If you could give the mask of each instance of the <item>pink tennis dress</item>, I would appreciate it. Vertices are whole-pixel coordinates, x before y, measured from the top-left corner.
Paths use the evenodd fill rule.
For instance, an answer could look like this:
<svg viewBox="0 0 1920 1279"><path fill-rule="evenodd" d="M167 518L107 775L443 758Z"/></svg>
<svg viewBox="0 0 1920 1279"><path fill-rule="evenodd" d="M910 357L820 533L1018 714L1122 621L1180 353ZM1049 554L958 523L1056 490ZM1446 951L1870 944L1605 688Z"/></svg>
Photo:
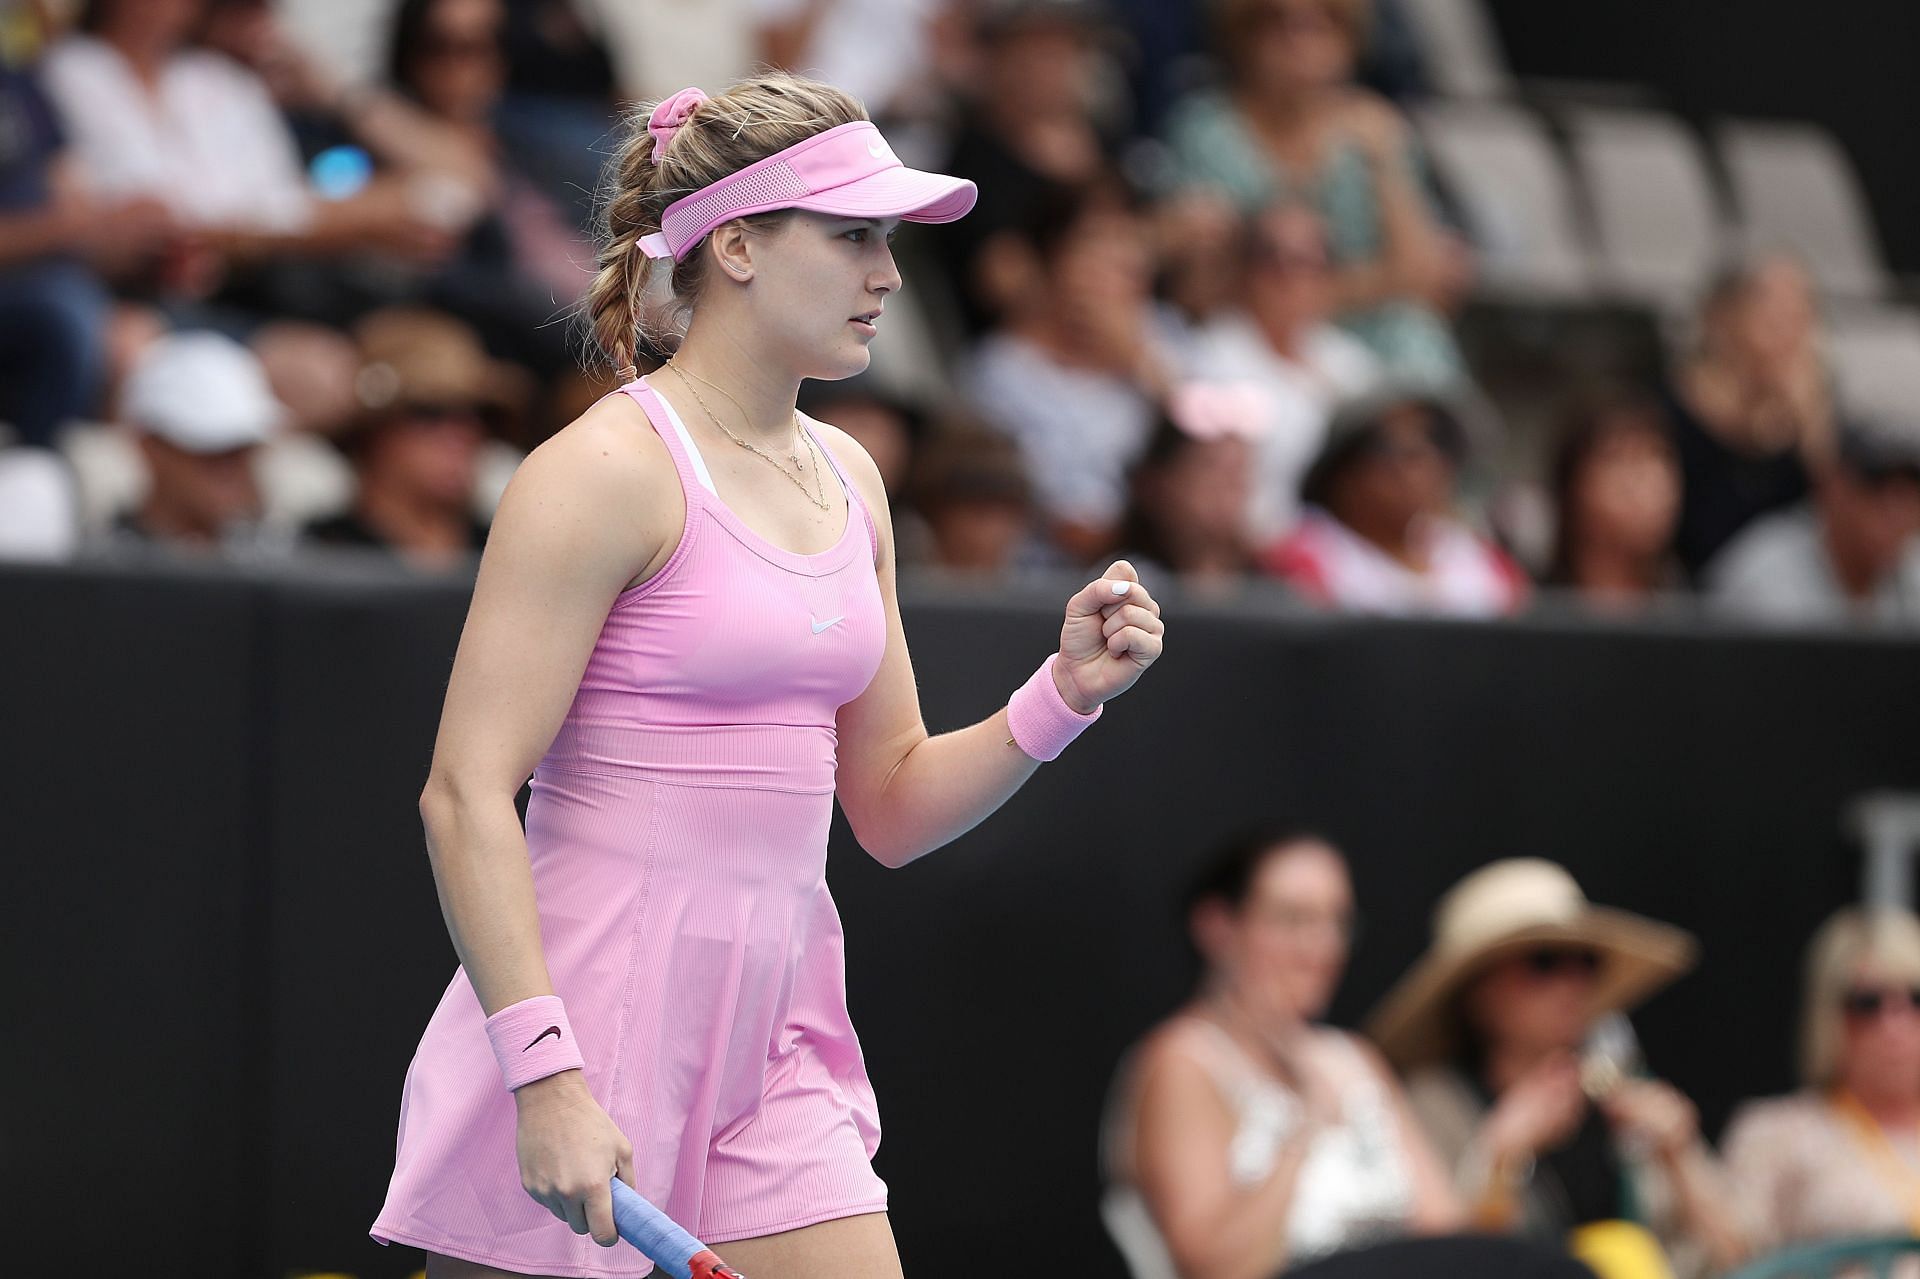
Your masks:
<svg viewBox="0 0 1920 1279"><path fill-rule="evenodd" d="M885 1209L886 1189L869 1164L880 1138L875 1101L846 1007L841 923L823 876L836 766L835 711L864 691L883 658L885 619L874 566L875 530L856 490L824 449L847 496L846 526L830 550L805 556L770 545L717 499L698 451L672 408L640 381L626 387L671 451L686 499L685 531L664 568L614 601L564 723L533 776L526 830L547 965L579 1040L589 1089L634 1145L638 1190L701 1239L714 1244ZM462 968L433 1013L405 1079L392 1184L371 1236L519 1272L566 1276L642 1277L653 1266L625 1243L606 1250L551 1215L521 1189L516 1154L516 1111L489 1049L481 1006Z"/></svg>

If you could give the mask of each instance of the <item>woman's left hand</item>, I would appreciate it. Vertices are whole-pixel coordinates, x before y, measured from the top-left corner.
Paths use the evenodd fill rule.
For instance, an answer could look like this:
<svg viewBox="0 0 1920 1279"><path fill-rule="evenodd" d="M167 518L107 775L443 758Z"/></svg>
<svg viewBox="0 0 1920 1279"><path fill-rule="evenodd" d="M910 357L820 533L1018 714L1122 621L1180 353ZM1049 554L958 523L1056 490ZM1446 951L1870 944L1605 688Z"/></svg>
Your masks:
<svg viewBox="0 0 1920 1279"><path fill-rule="evenodd" d="M1608 1118L1627 1136L1645 1143L1656 1156L1671 1162L1691 1147L1698 1134L1698 1113L1692 1102L1670 1084L1656 1080L1631 1080L1621 1085L1600 1103Z"/></svg>
<svg viewBox="0 0 1920 1279"><path fill-rule="evenodd" d="M1130 563L1116 560L1103 576L1074 595L1066 605L1059 657L1054 666L1054 680L1065 702L1076 711L1085 715L1132 685L1161 654L1164 629L1159 605L1149 594Z"/></svg>

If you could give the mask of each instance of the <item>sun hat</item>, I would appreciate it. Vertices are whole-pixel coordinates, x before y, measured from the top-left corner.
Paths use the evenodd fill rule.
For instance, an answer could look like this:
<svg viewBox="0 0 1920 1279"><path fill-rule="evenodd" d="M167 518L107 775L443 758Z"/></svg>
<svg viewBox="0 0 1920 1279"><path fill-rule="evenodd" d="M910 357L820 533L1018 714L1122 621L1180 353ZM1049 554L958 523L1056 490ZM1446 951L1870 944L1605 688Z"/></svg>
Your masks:
<svg viewBox="0 0 1920 1279"><path fill-rule="evenodd" d="M526 374L490 356L472 328L457 317L423 306L398 305L381 308L360 319L353 331L361 359L354 384L358 413L335 440L343 444L395 415L417 407L453 407L474 409L489 426L500 427L524 406Z"/></svg>
<svg viewBox="0 0 1920 1279"><path fill-rule="evenodd" d="M263 443L287 420L287 412L272 392L264 367L248 348L219 332L182 330L159 337L142 351L124 385L122 415L137 427L189 453L211 455Z"/></svg>
<svg viewBox="0 0 1920 1279"><path fill-rule="evenodd" d="M1593 995L1595 1014L1630 1009L1691 968L1697 953L1697 942L1684 930L1634 914L1592 905L1569 873L1557 864L1533 857L1497 861L1465 877L1442 897L1434 912L1432 941L1428 950L1375 1009L1367 1024L1367 1033L1402 1071L1444 1059L1459 1049L1456 998L1462 989L1496 960L1543 947L1574 947L1593 950L1600 958Z"/></svg>
<svg viewBox="0 0 1920 1279"><path fill-rule="evenodd" d="M876 126L868 121L855 121L822 131L671 203L663 213L661 230L640 238L639 250L650 258L678 260L714 227L735 218L790 208L856 218L894 218L930 224L956 221L974 206L978 190L970 180L908 168L899 160ZM706 97L699 89L687 88L664 100L652 113L648 127L659 155Z"/></svg>

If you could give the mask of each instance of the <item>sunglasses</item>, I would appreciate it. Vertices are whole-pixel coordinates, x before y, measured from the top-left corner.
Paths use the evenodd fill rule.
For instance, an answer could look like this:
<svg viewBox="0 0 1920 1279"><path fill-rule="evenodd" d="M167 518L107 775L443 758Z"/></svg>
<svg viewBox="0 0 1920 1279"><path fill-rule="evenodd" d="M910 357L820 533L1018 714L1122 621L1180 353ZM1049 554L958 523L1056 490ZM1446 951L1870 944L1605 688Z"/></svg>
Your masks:
<svg viewBox="0 0 1920 1279"><path fill-rule="evenodd" d="M1898 989L1857 988L1845 992L1841 1000L1842 1010L1848 1017L1863 1020L1878 1017L1890 1008L1911 1011L1920 1011L1920 988Z"/></svg>
<svg viewBox="0 0 1920 1279"><path fill-rule="evenodd" d="M1573 976L1591 977L1599 971L1602 959L1597 952L1585 949L1558 947L1540 947L1518 956L1518 961L1528 975L1538 978Z"/></svg>

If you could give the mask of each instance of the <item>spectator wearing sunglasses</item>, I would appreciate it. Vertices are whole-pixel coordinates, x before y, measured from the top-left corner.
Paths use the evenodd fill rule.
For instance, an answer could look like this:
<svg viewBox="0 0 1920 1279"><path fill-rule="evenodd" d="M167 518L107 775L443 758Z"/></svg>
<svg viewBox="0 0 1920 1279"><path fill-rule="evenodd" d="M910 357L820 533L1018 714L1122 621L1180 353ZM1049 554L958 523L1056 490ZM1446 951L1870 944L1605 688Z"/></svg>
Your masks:
<svg viewBox="0 0 1920 1279"><path fill-rule="evenodd" d="M1728 1170L1759 1249L1848 1237L1920 1234L1920 922L1906 910L1844 909L1826 922L1808 946L1800 1048L1803 1088L1792 1095L1750 1103L1737 1112L1725 1138Z"/></svg>
<svg viewBox="0 0 1920 1279"><path fill-rule="evenodd" d="M337 442L353 464L358 488L352 509L305 526L310 543L386 551L419 568L452 568L483 548L488 530L474 511L483 445L520 396L515 371L489 360L474 333L458 320L426 309L394 307L370 314L356 329L362 361L355 383L362 410Z"/></svg>
<svg viewBox="0 0 1920 1279"><path fill-rule="evenodd" d="M1726 1267L1742 1256L1744 1237L1727 1204L1724 1182L1700 1135L1693 1103L1667 1083L1641 1077L1619 1051L1601 1052L1595 1026L1633 1007L1687 971L1694 961L1695 941L1682 930L1635 915L1592 906L1564 868L1538 859L1512 859L1485 866L1448 891L1435 910L1432 945L1374 1013L1367 1028L1392 1063L1408 1074L1409 1101L1454 1174L1456 1187L1478 1227L1552 1241L1601 1223L1617 1237L1622 1228L1657 1243L1677 1276Z"/></svg>

